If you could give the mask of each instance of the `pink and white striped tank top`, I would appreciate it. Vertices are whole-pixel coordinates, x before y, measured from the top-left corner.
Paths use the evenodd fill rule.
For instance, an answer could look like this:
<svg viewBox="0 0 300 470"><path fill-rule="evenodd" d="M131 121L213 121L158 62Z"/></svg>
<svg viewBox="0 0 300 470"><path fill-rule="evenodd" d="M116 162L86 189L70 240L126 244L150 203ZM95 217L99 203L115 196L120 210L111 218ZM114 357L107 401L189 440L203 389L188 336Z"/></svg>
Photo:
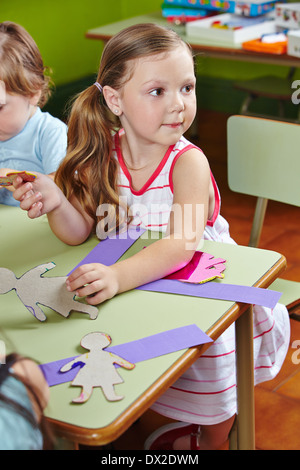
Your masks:
<svg viewBox="0 0 300 470"><path fill-rule="evenodd" d="M198 148L183 137L174 145L170 146L160 163L148 180L140 190L136 191L132 186L131 176L127 168L123 158L119 143L119 138L116 134L115 143L115 151L119 164L118 186L119 194L125 201L130 209L133 219L131 223L131 227L141 227L148 230L165 232L167 228L171 209L173 202L173 185L172 176L174 167L176 162L181 155L192 148ZM211 175L215 196L215 206L214 213L210 221L208 220L204 235L204 238L213 239L219 239L218 233L215 233L216 229L215 224L220 225L219 229L228 236L228 223L219 215L220 207L220 195L216 183L212 174Z"/></svg>

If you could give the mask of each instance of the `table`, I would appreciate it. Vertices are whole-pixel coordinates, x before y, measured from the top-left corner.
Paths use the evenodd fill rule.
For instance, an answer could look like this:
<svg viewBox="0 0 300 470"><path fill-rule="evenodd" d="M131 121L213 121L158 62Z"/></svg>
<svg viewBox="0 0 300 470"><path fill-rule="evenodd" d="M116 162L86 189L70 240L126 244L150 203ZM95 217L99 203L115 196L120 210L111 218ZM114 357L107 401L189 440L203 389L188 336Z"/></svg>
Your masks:
<svg viewBox="0 0 300 470"><path fill-rule="evenodd" d="M252 306L224 301L134 290L119 295L101 305L97 320L90 320L88 315L72 312L67 319L44 307L47 318L46 322L39 322L27 310L13 291L0 296L1 329L4 333L7 351L15 350L41 363L45 363L67 358L81 354L80 341L84 335L93 331L107 332L112 338L112 346L189 324L196 324L214 340L235 320L237 331L237 361L239 410L238 423L238 449L251 449L255 448L254 435L254 393L252 346ZM50 401L45 413L55 432L74 442L91 445L104 445L117 439L134 421L140 417L165 390L208 348L209 343L138 363L133 370L118 369L125 382L117 386L116 391L126 397L118 402L107 402L99 389L95 389L89 401L81 405L70 403L80 390L65 383L50 388ZM66 275L99 242L94 236L80 246L70 247L58 240L50 230L46 216L31 221L25 212L16 207L0 206L0 241L1 245L0 266L12 270L18 278L32 267L52 261L57 265L48 275L55 276ZM285 258L276 252L220 243L205 241L202 250L227 260L226 283L263 287L268 287L286 266ZM129 256L144 247L148 241L139 239L124 256ZM243 270L239 267L242 258Z"/></svg>
<svg viewBox="0 0 300 470"><path fill-rule="evenodd" d="M269 64L293 67L300 67L300 59L286 54L269 54L243 50L240 44L233 46L220 41L204 40L193 37L186 36L184 26L171 25L172 27L186 42L190 43L194 51L204 56L223 59ZM141 23L154 22L163 26L170 26L166 19L163 18L161 12L138 16L119 21L88 30L85 35L86 38L91 39L106 41L121 30L134 24Z"/></svg>

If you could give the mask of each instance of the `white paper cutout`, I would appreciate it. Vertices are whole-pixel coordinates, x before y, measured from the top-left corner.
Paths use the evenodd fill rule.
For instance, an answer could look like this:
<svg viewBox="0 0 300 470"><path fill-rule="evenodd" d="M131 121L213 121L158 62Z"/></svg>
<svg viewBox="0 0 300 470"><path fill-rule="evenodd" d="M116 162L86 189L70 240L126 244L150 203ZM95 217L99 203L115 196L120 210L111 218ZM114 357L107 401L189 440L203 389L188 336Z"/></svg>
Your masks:
<svg viewBox="0 0 300 470"><path fill-rule="evenodd" d="M75 300L75 296L73 292L69 292L66 287L66 281L67 277L42 277L43 274L55 267L55 263L51 262L36 267L30 270L18 279L11 270L4 268L0 268L0 294L5 294L14 289L18 297L31 314L40 321L46 320L46 315L38 304L48 307L67 318L72 310L83 313L87 313L91 319L96 319L98 315L98 308Z"/></svg>
<svg viewBox="0 0 300 470"><path fill-rule="evenodd" d="M80 344L84 348L91 351L80 356L66 364L59 370L63 372L69 371L75 364L80 363L84 364L80 369L73 381L71 383L72 386L82 386L81 394L76 398L72 400L75 403L85 403L90 397L94 387L101 387L104 395L108 401L117 401L125 398L116 394L114 388L115 384L123 383L123 379L118 373L113 363L115 363L129 370L133 369L135 365L116 355L107 351L102 350L112 342L110 336L104 333L98 332L92 332L83 337Z"/></svg>

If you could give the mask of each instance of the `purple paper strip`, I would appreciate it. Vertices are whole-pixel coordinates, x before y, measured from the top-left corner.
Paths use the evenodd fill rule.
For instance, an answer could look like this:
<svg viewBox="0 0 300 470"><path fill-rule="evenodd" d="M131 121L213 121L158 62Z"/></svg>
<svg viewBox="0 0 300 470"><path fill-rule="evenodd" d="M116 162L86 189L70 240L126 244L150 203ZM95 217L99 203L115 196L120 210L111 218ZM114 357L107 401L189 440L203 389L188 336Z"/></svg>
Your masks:
<svg viewBox="0 0 300 470"><path fill-rule="evenodd" d="M212 342L211 338L204 333L197 325L192 324L146 337L138 340L106 348L105 351L113 353L123 358L132 363L136 363L184 349L206 343ZM76 359L76 356L40 365L49 386L51 386L67 382L72 381L78 372L78 368L82 365L79 361L70 371L64 372L60 372L61 367L72 360Z"/></svg>
<svg viewBox="0 0 300 470"><path fill-rule="evenodd" d="M145 231L144 229L137 230L133 229L129 229L128 231L117 235L113 237L109 237L102 241L98 243L94 249L93 248L89 254L74 268L72 270L68 275L72 272L78 267L84 264L93 263L100 263L109 266L115 263L135 242Z"/></svg>
<svg viewBox="0 0 300 470"><path fill-rule="evenodd" d="M270 290L248 286L233 285L220 282L209 282L201 284L186 283L179 281L167 279L161 279L136 288L139 290L169 293L183 295L221 300L225 300L263 306L270 308L274 308L283 293ZM82 264L99 262L106 265L110 265L116 262L144 232L144 230L129 229L127 232L105 240L99 243L72 271Z"/></svg>
<svg viewBox="0 0 300 470"><path fill-rule="evenodd" d="M201 284L192 284L174 280L163 279L140 286L136 289L141 290L168 293L207 298L221 300L225 300L263 306L265 307L274 308L282 294L278 292L261 288L220 283L213 282L209 282Z"/></svg>

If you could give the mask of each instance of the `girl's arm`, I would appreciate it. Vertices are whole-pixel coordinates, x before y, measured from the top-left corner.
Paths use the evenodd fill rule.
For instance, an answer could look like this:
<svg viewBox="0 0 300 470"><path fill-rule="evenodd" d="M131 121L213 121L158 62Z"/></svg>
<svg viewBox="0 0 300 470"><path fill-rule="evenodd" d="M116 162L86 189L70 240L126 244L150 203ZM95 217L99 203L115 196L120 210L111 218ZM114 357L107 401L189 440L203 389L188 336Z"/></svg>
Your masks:
<svg viewBox="0 0 300 470"><path fill-rule="evenodd" d="M90 234L93 226L93 221L84 213L77 200L73 198L69 202L52 178L36 172L37 178L32 182L24 183L21 177L16 177L14 183L14 198L20 202L20 206L23 210L27 211L30 218L36 218L47 213L49 223L52 230L57 237L64 242L71 245L77 245L85 241Z"/></svg>
<svg viewBox="0 0 300 470"><path fill-rule="evenodd" d="M137 287L144 284L161 278L185 266L191 259L202 237L208 215L210 177L210 169L206 158L198 149L192 149L180 157L175 165L173 173L174 198L169 227L169 234L162 239L157 241L130 258L119 262L110 267L107 267L97 263L84 265L75 270L69 277L67 281L68 290L75 291L80 296L87 296L88 303L97 304L117 294Z"/></svg>
<svg viewBox="0 0 300 470"><path fill-rule="evenodd" d="M62 202L57 208L57 209L48 213L48 221L52 230L57 237L64 242L70 245L78 245L84 242L90 236L94 224L93 220L85 213L75 197L72 197L69 202L61 192Z"/></svg>

